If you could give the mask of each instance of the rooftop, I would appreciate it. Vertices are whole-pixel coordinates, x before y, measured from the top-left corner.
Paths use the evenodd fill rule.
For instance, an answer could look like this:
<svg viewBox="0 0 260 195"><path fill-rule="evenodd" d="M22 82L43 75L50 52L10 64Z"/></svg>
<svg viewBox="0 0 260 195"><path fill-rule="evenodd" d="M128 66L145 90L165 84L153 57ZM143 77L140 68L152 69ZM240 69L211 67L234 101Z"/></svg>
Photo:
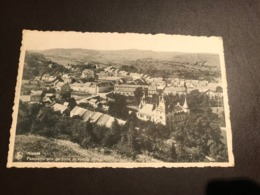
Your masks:
<svg viewBox="0 0 260 195"><path fill-rule="evenodd" d="M91 116L91 121L94 123L96 123L99 118L100 118L103 113L97 112L96 111L92 117Z"/></svg>
<svg viewBox="0 0 260 195"><path fill-rule="evenodd" d="M89 110L87 110L82 117L84 122L88 121L94 114L94 112Z"/></svg>
<svg viewBox="0 0 260 195"><path fill-rule="evenodd" d="M97 124L97 125L104 126L107 122L109 120L110 116L106 114L104 114L98 119Z"/></svg>
<svg viewBox="0 0 260 195"><path fill-rule="evenodd" d="M149 115L151 116L153 111L153 105L151 104L145 104L139 111L139 113Z"/></svg>
<svg viewBox="0 0 260 195"><path fill-rule="evenodd" d="M81 116L79 117L83 116L83 115L87 110L78 106L75 106L71 111L71 117L74 116Z"/></svg>
<svg viewBox="0 0 260 195"><path fill-rule="evenodd" d="M57 103L55 103L52 107L54 111L60 111L62 114L67 108L67 107L61 104Z"/></svg>

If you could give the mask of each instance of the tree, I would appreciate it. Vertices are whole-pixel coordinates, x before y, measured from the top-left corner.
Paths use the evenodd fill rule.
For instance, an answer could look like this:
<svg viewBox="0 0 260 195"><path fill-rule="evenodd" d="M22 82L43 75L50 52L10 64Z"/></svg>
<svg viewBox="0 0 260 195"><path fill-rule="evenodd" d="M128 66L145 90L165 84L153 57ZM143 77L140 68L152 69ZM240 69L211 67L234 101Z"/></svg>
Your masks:
<svg viewBox="0 0 260 195"><path fill-rule="evenodd" d="M127 105L126 101L126 97L122 95L118 94L116 94L114 95L115 101L109 103L109 108L108 112L109 114L118 118L126 119L128 115Z"/></svg>
<svg viewBox="0 0 260 195"><path fill-rule="evenodd" d="M176 151L178 157L178 161L186 161L184 160L196 162L204 161L206 156L209 156L213 158L221 159L220 155L223 156L222 160L225 159L225 149L222 142L222 138L220 129L218 123L213 120L212 116L205 113L200 114L190 114L187 119L187 121L182 124L176 124L173 135L174 139L179 147Z"/></svg>
<svg viewBox="0 0 260 195"><path fill-rule="evenodd" d="M222 93L223 92L223 88L219 86L216 87L216 92Z"/></svg>
<svg viewBox="0 0 260 195"><path fill-rule="evenodd" d="M144 94L142 87L139 87L135 89L134 94L136 104L139 105L140 101Z"/></svg>
<svg viewBox="0 0 260 195"><path fill-rule="evenodd" d="M64 99L66 102L70 97L71 99L71 93L67 91L62 91L60 94L63 100Z"/></svg>
<svg viewBox="0 0 260 195"><path fill-rule="evenodd" d="M135 158L140 149L140 142L139 142L137 133L134 123L130 123L129 129L127 135L127 143L129 148L129 152L130 152L133 158Z"/></svg>
<svg viewBox="0 0 260 195"><path fill-rule="evenodd" d="M17 127L16 133L19 134L23 134L29 132L31 127L31 123L32 121L29 114L29 109L28 104L26 104L21 101L20 100L18 112Z"/></svg>
<svg viewBox="0 0 260 195"><path fill-rule="evenodd" d="M39 112L36 119L33 122L31 128L31 133L33 133L49 137L54 137L58 134L57 133L55 130L55 125L58 120L59 116L56 115L54 111L49 108L45 107L47 108L42 108Z"/></svg>
<svg viewBox="0 0 260 195"><path fill-rule="evenodd" d="M173 142L171 148L170 152L170 156L171 158L174 162L177 161L177 153L176 148Z"/></svg>
<svg viewBox="0 0 260 195"><path fill-rule="evenodd" d="M67 100L69 104L68 103L68 107L70 108L71 111L76 105L77 107L77 104L74 98L68 98Z"/></svg>

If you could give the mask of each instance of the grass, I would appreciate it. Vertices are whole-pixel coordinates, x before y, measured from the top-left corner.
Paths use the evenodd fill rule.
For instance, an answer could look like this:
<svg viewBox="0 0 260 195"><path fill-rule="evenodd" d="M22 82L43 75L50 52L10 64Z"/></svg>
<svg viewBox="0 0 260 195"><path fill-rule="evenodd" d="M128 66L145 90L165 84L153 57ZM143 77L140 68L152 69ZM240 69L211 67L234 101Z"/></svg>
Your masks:
<svg viewBox="0 0 260 195"><path fill-rule="evenodd" d="M78 154L72 149L68 147L61 145L60 145L53 139L48 139L43 137L32 135L17 135L16 137L15 144L14 157L14 161L34 161L31 159L37 159L37 162L54 161L58 161L59 159L63 159L63 161L72 161L69 159L74 158L82 158L83 156ZM18 152L22 154L23 158L19 158L19 156L17 160L17 154Z"/></svg>

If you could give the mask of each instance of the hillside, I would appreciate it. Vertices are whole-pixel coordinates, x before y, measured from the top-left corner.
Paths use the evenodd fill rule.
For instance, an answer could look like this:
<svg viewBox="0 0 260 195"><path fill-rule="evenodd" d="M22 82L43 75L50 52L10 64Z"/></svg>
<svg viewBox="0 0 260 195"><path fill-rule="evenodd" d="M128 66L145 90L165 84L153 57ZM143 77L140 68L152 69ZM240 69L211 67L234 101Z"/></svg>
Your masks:
<svg viewBox="0 0 260 195"><path fill-rule="evenodd" d="M104 51L81 49L49 49L51 50L35 51L28 51L26 55L28 59L32 58L32 55L39 59L38 61L42 61L43 57L48 62L52 62L63 66L68 64L75 65L81 65L90 63L93 64L98 64L102 68L112 65L117 68L121 68L122 70L126 70L130 67L137 72L147 74L151 76L166 76L177 75L189 79L194 79L203 78L207 80L212 80L220 76L219 56L217 54L189 53L167 52L158 52L146 50L134 50L136 49L128 50Z"/></svg>
<svg viewBox="0 0 260 195"><path fill-rule="evenodd" d="M98 150L90 149L84 149L77 144L66 140L52 139L34 135L17 135L15 141L14 161L27 161L28 157L32 159L35 158L42 159L38 162L43 162L47 161L54 162L71 162L71 158L73 162L129 162L133 160L123 158L116 154L111 151L107 155L102 149ZM160 162L156 160L142 155L136 159L140 162ZM21 159L19 157L18 152L23 155ZM30 153L39 153L36 155L30 155Z"/></svg>
<svg viewBox="0 0 260 195"><path fill-rule="evenodd" d="M219 62L218 55L214 54L202 54L190 53L168 52L158 52L146 50L137 50L133 49L129 50L102 51L100 50L77 49L49 49L51 50L36 51L42 54L47 58L51 59L51 60L63 65L67 61L73 62L73 64L78 64L82 63L95 62L107 64L108 63L122 64L129 65L134 62L138 60L143 60L143 61L147 60L162 61L172 61L182 63L186 63L193 64L197 62L202 62L206 61L207 65L215 67L219 66ZM65 61L62 64L61 61Z"/></svg>
<svg viewBox="0 0 260 195"><path fill-rule="evenodd" d="M42 54L35 52L29 52L27 51L25 56L24 67L23 75L23 79L31 79L35 77L36 76L41 76L45 73L48 73L52 75L55 75L61 72L65 72L67 71L66 68L58 63L54 62L47 58Z"/></svg>

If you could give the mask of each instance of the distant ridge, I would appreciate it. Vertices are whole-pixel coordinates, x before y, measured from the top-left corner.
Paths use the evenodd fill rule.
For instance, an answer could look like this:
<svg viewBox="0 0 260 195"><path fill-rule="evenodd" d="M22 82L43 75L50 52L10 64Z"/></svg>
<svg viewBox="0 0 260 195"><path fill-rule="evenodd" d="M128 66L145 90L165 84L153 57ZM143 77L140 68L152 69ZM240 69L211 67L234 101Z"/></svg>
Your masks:
<svg viewBox="0 0 260 195"><path fill-rule="evenodd" d="M103 50L97 50L85 49L74 48L70 49L60 49L38 50L34 50L30 52L35 52L43 54L46 58L51 60L62 65L68 64L83 64L93 62L104 64L113 63L113 64L130 65L135 64L136 61L141 61L149 59L155 61L171 61L183 63L196 64L196 62L203 62L205 61L207 65L212 67L219 68L219 58L217 54L195 53L168 52L160 52L149 50L127 49L129 50L111 50L107 51Z"/></svg>

